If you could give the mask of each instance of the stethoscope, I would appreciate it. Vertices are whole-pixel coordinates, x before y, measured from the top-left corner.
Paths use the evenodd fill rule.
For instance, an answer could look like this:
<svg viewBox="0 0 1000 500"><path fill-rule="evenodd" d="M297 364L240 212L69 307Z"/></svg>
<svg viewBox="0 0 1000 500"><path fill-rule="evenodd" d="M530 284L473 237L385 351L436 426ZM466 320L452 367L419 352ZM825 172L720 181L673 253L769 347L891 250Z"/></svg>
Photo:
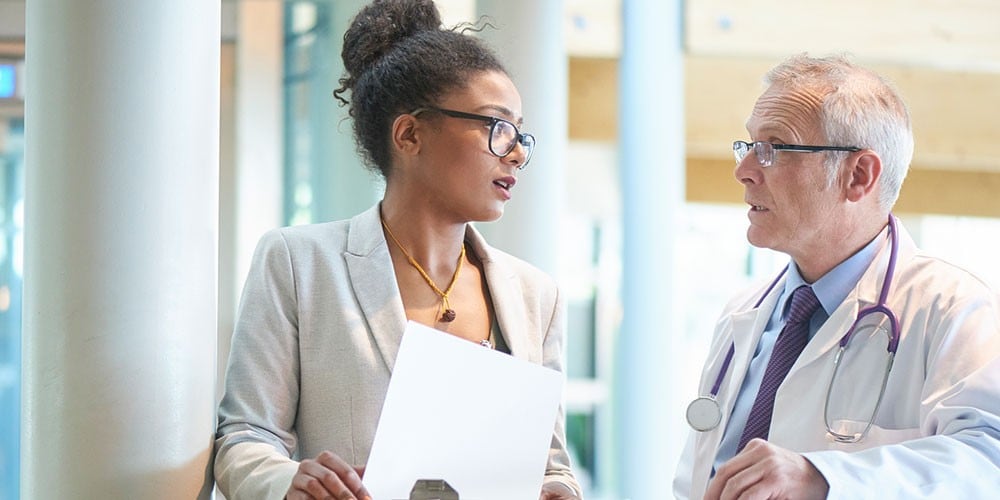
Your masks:
<svg viewBox="0 0 1000 500"><path fill-rule="evenodd" d="M899 322L897 317L886 304L895 270L898 248L898 237L895 218L890 214L888 220L891 247L887 269L877 304L860 310L851 326L841 339L838 350L834 358L834 369L827 391L824 409L824 419L827 432L837 443L855 443L860 441L867 435L873 424L883 398L899 341ZM835 432L829 416L830 398L845 350L862 319L873 314L881 314L889 320L890 332L881 326L877 328L888 335L888 359L878 398L866 427L860 432L845 434ZM732 343L709 394L701 396L690 403L687 409L687 421L694 430L702 432L714 429L721 423L722 409L717 400L717 396L735 352L735 344ZM759 308L765 299L773 290L787 271L787 265L769 286L755 304L754 309Z"/></svg>

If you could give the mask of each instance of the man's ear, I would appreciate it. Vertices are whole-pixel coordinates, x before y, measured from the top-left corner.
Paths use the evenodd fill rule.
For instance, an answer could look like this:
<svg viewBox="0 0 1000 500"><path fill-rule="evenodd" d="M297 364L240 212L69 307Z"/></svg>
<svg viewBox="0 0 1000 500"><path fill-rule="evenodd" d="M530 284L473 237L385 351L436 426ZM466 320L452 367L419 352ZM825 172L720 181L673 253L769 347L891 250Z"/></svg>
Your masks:
<svg viewBox="0 0 1000 500"><path fill-rule="evenodd" d="M851 163L848 169L849 176L846 194L847 199L853 202L857 202L874 192L881 176L882 167L881 160L877 154L870 150L862 150L861 152L853 153L849 158Z"/></svg>
<svg viewBox="0 0 1000 500"><path fill-rule="evenodd" d="M393 148L393 153L402 156L407 156L414 155L420 151L419 123L414 115L408 114L402 114L397 116L392 125L391 134L391 140Z"/></svg>

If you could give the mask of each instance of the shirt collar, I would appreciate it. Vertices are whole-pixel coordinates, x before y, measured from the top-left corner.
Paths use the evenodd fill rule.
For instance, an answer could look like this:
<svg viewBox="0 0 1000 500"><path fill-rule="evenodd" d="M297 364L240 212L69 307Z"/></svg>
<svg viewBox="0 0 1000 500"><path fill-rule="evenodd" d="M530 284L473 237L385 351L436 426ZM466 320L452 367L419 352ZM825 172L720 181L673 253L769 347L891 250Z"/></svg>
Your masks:
<svg viewBox="0 0 1000 500"><path fill-rule="evenodd" d="M844 301L860 280L866 270L874 260L884 240L881 236L886 233L884 229L871 241L850 257L838 265L811 285L814 292L827 316L831 315L834 310ZM803 285L809 285L801 275L793 260L788 267L788 273L780 303L783 318L789 300L793 291Z"/></svg>

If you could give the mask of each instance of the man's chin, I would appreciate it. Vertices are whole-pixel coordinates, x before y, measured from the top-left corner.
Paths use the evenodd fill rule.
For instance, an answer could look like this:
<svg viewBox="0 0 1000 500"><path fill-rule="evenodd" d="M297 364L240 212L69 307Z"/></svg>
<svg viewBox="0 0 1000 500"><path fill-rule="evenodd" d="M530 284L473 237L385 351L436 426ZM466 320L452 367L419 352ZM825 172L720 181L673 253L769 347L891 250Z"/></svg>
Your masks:
<svg viewBox="0 0 1000 500"><path fill-rule="evenodd" d="M764 231L751 225L747 232L747 240L750 245L757 248L776 250L773 245L773 244L764 232Z"/></svg>

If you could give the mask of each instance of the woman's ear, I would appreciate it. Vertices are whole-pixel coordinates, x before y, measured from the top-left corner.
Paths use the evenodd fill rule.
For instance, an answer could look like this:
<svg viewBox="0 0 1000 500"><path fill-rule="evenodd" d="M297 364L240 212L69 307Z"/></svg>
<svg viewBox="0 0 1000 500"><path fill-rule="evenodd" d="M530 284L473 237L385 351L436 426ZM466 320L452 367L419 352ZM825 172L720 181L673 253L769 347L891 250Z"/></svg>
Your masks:
<svg viewBox="0 0 1000 500"><path fill-rule="evenodd" d="M402 114L397 116L392 125L391 138L394 153L403 156L409 156L418 153L420 148L419 123L415 116L408 114Z"/></svg>
<svg viewBox="0 0 1000 500"><path fill-rule="evenodd" d="M860 152L852 154L849 158L852 162L848 170L850 175L847 187L847 199L853 202L857 202L869 195L874 193L880 179L882 169L881 160L877 154L873 151L865 149Z"/></svg>

